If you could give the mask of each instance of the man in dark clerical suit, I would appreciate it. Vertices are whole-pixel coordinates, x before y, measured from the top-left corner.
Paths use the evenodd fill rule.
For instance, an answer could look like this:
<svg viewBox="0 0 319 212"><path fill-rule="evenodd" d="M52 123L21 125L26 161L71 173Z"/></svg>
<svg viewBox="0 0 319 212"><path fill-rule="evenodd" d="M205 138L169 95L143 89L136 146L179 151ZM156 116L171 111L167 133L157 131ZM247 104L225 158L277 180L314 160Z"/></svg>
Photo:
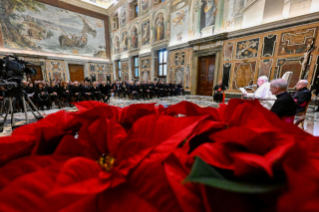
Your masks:
<svg viewBox="0 0 319 212"><path fill-rule="evenodd" d="M304 112L307 104L311 99L311 92L307 89L308 81L306 80L301 80L296 84L297 91L293 97L297 105L297 113Z"/></svg>
<svg viewBox="0 0 319 212"><path fill-rule="evenodd" d="M278 117L282 118L283 117L290 117L295 115L297 110L297 106L294 100L286 91L288 84L286 80L282 79L275 79L277 80L272 80L270 86L270 90L274 96L275 94L277 98L271 109L271 111L275 113Z"/></svg>
<svg viewBox="0 0 319 212"><path fill-rule="evenodd" d="M222 81L219 81L218 86L217 84L214 88L214 97L213 95L214 101L218 103L223 101L223 93L226 89L225 86L222 85Z"/></svg>

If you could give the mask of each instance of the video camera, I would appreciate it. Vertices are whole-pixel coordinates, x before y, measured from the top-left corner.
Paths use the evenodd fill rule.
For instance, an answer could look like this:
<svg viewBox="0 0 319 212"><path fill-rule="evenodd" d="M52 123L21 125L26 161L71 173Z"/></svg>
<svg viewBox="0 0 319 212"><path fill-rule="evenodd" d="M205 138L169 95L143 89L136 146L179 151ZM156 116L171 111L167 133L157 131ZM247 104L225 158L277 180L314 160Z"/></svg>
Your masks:
<svg viewBox="0 0 319 212"><path fill-rule="evenodd" d="M23 75L25 74L33 76L36 75L36 70L31 68L26 68L26 64L32 64L26 61L20 60L19 61L18 57L8 55L2 59L0 59L0 86L4 86L6 90L20 90L22 81L23 79Z"/></svg>

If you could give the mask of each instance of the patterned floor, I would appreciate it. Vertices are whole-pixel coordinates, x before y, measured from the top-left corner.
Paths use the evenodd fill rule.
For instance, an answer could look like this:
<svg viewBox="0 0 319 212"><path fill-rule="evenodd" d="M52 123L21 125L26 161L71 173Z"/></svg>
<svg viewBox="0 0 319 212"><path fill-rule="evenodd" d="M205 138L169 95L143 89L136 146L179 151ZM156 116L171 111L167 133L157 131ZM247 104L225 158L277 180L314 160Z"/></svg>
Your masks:
<svg viewBox="0 0 319 212"><path fill-rule="evenodd" d="M124 107L132 104L145 103L152 103L156 102L157 104L161 104L165 107L183 101L189 101L203 107L211 106L212 107L218 107L218 104L213 102L213 98L205 96L199 96L185 95L187 96L168 97L156 99L146 100L147 101L141 100L133 100L125 99L111 98L110 106L111 105L120 107ZM319 112L314 113L314 107L309 107L306 118L304 126L307 132L316 136L319 136ZM24 113L15 113L14 116L17 125L21 125L26 123ZM8 119L3 133L0 133L0 137L10 135L12 131L11 126L11 119ZM44 117L49 114L59 111L60 110L53 105L53 109L49 110L41 111L40 112ZM31 112L28 112L29 119L29 123L37 121L34 117ZM63 110L70 111L75 111L77 108L73 108L67 107L69 108L63 108Z"/></svg>

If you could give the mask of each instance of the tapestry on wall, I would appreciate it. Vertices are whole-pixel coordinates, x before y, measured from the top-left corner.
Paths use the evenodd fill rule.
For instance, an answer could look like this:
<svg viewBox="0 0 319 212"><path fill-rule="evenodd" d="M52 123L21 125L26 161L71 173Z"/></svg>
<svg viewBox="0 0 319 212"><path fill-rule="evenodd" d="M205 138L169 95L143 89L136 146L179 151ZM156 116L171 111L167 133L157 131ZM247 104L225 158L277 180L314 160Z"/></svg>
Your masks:
<svg viewBox="0 0 319 212"><path fill-rule="evenodd" d="M60 54L104 58L106 58L106 51L105 34L104 21L77 13L52 6L31 0L14 7L10 6L10 1L3 1L4 8L8 8L5 13L1 14L1 33L5 48Z"/></svg>

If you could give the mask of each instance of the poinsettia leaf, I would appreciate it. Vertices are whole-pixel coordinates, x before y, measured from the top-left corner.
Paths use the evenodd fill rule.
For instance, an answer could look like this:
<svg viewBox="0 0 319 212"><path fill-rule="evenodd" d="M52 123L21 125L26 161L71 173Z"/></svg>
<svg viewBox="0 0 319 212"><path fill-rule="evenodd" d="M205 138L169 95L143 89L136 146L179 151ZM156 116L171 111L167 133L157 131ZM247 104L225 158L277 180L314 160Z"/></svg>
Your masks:
<svg viewBox="0 0 319 212"><path fill-rule="evenodd" d="M201 158L197 157L194 164L190 174L185 181L188 182L194 182L203 184L220 189L240 193L251 193L249 194L258 193L267 193L278 189L284 186L285 184L281 182L277 183L254 183L238 181L232 181L227 179L217 170L205 163Z"/></svg>

